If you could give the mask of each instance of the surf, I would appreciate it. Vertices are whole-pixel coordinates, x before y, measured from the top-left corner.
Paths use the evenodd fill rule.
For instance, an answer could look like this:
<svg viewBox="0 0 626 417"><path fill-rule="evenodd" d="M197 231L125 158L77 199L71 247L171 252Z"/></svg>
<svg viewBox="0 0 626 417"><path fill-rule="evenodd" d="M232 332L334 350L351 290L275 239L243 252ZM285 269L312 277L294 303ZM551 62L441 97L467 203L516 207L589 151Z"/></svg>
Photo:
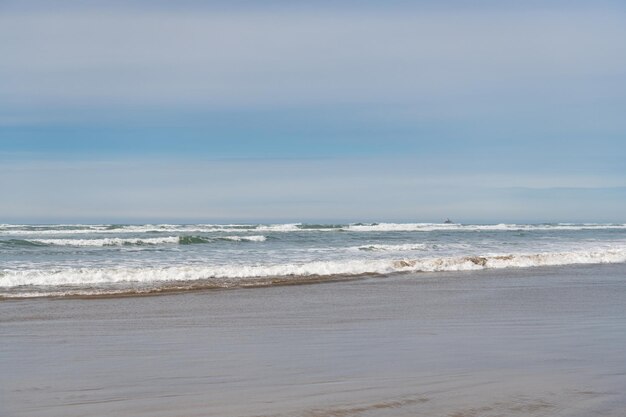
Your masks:
<svg viewBox="0 0 626 417"><path fill-rule="evenodd" d="M65 268L18 270L5 269L0 272L0 297L9 298L77 294L103 294L125 292L156 291L185 283L188 287L229 288L278 284L282 285L352 278L360 276L380 276L403 273L471 271L490 269L522 268L584 264L626 263L626 247L612 249L562 252L509 253L420 258L358 259L253 265L237 264L146 267L88 268Z"/></svg>

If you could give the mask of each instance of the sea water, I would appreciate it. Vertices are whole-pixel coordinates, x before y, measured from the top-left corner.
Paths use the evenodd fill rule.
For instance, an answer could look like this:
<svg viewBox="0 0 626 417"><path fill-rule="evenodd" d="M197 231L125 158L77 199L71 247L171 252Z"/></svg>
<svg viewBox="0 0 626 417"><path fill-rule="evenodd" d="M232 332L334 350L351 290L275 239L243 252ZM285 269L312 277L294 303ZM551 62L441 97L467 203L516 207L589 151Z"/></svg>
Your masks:
<svg viewBox="0 0 626 417"><path fill-rule="evenodd" d="M286 224L164 224L120 225L108 224L20 225L0 224L0 298L55 296L81 296L149 293L207 288L251 287L351 279L363 276L384 277L393 274L428 272L457 271L626 262L626 224L481 224L386 223L319 224L290 223Z"/></svg>

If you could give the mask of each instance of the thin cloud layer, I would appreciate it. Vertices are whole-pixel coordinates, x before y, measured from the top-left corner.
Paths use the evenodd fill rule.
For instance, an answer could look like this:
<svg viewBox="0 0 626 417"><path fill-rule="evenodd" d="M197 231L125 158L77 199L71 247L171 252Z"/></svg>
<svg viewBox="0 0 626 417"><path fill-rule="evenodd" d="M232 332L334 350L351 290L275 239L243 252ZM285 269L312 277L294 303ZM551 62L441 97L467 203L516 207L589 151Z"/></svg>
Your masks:
<svg viewBox="0 0 626 417"><path fill-rule="evenodd" d="M590 220L616 218L619 205L626 205L619 179L626 175L624 138L626 122L626 9L618 2L473 2L390 2L284 2L193 2L55 2L5 2L0 7L0 164L6 168L0 191L14 197L0 205L0 216L51 217L88 212L101 217L137 216L149 201L149 217L194 217L237 212L239 217L277 218L296 212L308 217L326 218L355 216L411 218L415 207L433 221L444 208L457 207L454 217L541 219L541 206L550 217L590 197L588 186L612 203L605 208L587 201L580 215ZM318 157L330 161L328 170L293 176L293 182L270 175L274 157L296 162ZM158 183L96 180L105 173L89 166L94 161L131 161L119 168L124 177L162 178ZM71 197L67 202L46 205L48 213L29 208L58 200L42 185L53 177ZM195 201L198 212L153 196L166 187L180 201ZM532 201L551 200L551 205L536 204L534 214L526 216L517 208L525 195ZM525 190L564 187L572 191L556 193L563 201ZM179 175L181 163L154 165L169 158L195 166L192 176ZM267 160L261 171L223 158ZM126 194L128 204L114 207L99 195ZM49 176L36 167L48 160L65 161L67 167L55 166ZM89 182L71 178L80 166ZM7 166L8 161L24 168L19 175ZM359 158L372 162L365 166L349 162ZM239 201L232 193L254 197ZM498 185L487 178L507 179ZM224 196L217 200L198 196Z"/></svg>
<svg viewBox="0 0 626 417"><path fill-rule="evenodd" d="M617 97L606 81L626 73L626 27L623 16L604 12L569 12L515 13L507 11L471 12L352 13L246 12L121 12L117 10L108 13L85 11L58 13L9 13L0 18L0 35L5 41L0 48L4 58L0 66L5 101L20 106L83 106L106 107L163 106L170 108L202 105L211 108L297 106L366 103L416 103L460 100L465 102L480 95L497 99L510 96L522 101L532 101L524 95L547 88L564 99L566 94L580 102L579 94L593 95L589 82L601 88L594 96Z"/></svg>
<svg viewBox="0 0 626 417"><path fill-rule="evenodd" d="M413 165L410 159L378 159L371 160L269 160L187 161L41 162L37 163L17 162L0 165L0 188L9 198L0 200L0 208L4 221L59 222L81 221L86 222L257 221L440 221L448 217L465 222L531 221L620 221L626 196L626 184L623 177L613 177L608 184L605 177L565 176L552 178L548 183L542 175L523 174L495 177L489 173L447 173Z"/></svg>

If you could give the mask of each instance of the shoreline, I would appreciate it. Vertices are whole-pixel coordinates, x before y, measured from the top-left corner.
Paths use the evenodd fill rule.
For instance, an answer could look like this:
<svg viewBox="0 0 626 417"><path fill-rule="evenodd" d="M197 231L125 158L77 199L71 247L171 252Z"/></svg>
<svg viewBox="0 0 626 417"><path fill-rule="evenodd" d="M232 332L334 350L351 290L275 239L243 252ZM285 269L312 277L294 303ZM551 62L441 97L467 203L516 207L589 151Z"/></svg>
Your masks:
<svg viewBox="0 0 626 417"><path fill-rule="evenodd" d="M208 292L257 289L287 286L303 286L334 283L367 279L376 279L383 280L396 277L423 276L488 274L493 273L506 276L508 272L515 276L515 271L534 271L538 272L563 269L564 270L609 265L626 265L624 262L600 262L596 263L576 263L560 265L544 265L497 267L489 267L473 270L412 271L397 271L386 273L373 273L295 276L274 276L243 279L233 282L219 284L212 278L205 279L161 281L154 282L152 287L146 286L145 290L136 287L117 289L103 287L99 289L109 292L81 293L79 291L89 291L78 287L67 290L70 294L49 294L45 292L41 295L21 295L12 296L0 295L0 302L41 299L97 299L145 297L200 292ZM484 266L483 256L467 257L474 264ZM406 262L402 260L396 262Z"/></svg>
<svg viewBox="0 0 626 417"><path fill-rule="evenodd" d="M622 353L626 340L626 266L621 264L448 273L422 273L418 279L395 275L382 280L367 278L322 285L274 286L255 290L195 291L152 297L30 299L0 304L0 357L4 370L0 378L0 414L14 417L68 417L89 415L178 417L213 415L228 417L276 416L287 417L446 415L463 416L585 416L597 414L621 417L626 406L626 367Z"/></svg>

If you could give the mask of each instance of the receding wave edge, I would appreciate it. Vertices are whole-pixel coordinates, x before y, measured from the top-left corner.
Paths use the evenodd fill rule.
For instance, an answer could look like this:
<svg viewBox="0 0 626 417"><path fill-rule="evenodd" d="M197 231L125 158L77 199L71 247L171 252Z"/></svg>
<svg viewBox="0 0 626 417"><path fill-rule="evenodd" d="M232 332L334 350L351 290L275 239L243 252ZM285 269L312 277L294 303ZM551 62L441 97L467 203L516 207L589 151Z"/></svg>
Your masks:
<svg viewBox="0 0 626 417"><path fill-rule="evenodd" d="M360 276L381 276L398 273L417 272L468 271L473 270L585 264L616 263L626 262L626 248L589 251L501 254L490 254L482 256L457 256L432 258L324 261L262 265L199 265L164 267L134 268L82 268L47 270L0 270L0 297L5 298L48 296L81 296L132 293L148 293L174 289L215 288L229 288L294 284L353 278Z"/></svg>

